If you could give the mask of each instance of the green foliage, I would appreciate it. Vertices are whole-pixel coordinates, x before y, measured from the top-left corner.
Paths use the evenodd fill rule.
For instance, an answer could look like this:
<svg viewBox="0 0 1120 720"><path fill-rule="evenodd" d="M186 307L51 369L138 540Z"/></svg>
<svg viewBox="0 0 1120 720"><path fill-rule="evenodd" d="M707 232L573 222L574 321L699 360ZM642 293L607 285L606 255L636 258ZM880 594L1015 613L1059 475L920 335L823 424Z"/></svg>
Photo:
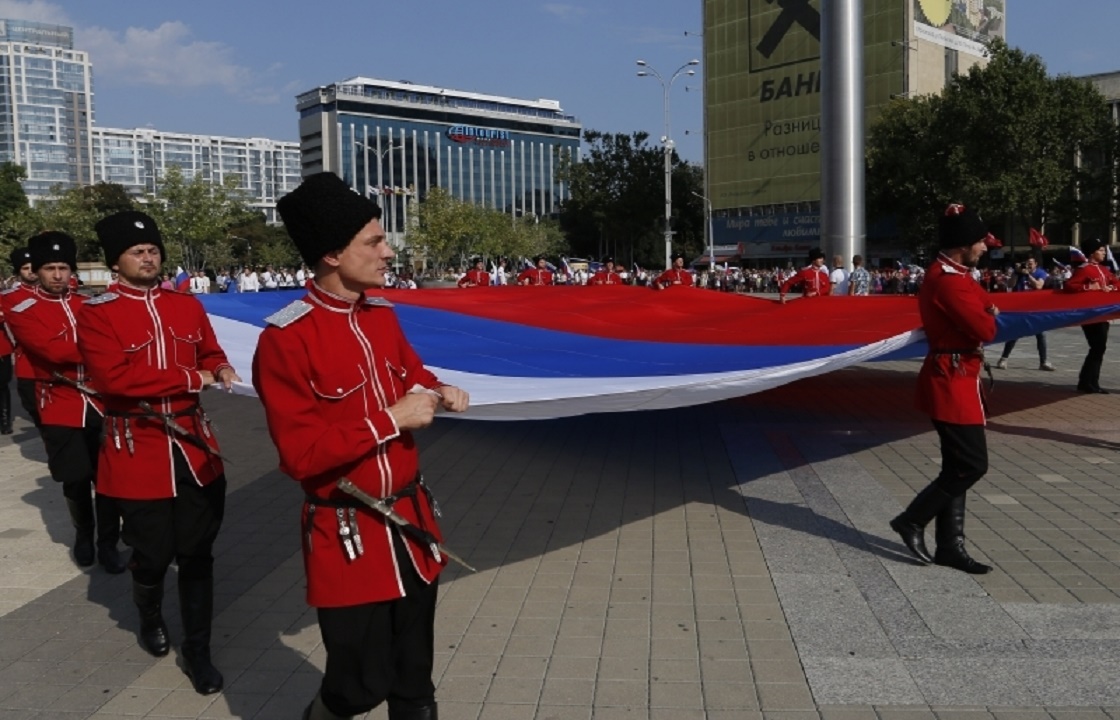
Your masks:
<svg viewBox="0 0 1120 720"><path fill-rule="evenodd" d="M170 269L180 265L189 270L223 267L230 264L234 258L228 228L249 221L253 214L248 205L245 193L239 189L237 177L227 176L222 183L211 183L197 175L188 182L178 167L172 166L158 182L156 191L145 210L154 217L161 228L168 256L164 264Z"/></svg>
<svg viewBox="0 0 1120 720"><path fill-rule="evenodd" d="M10 162L0 163L0 255L5 261L12 249L23 244L32 233L28 231L35 226L26 195L20 182L27 175L23 167ZM6 276L6 270L0 273L0 277Z"/></svg>
<svg viewBox="0 0 1120 720"><path fill-rule="evenodd" d="M134 204L123 186L106 183L99 183L92 186L83 186L64 190L60 187L53 188L50 196L44 199L36 206L32 220L37 226L37 231L55 230L67 233L75 239L78 247L78 260L83 261L98 261L103 257L94 228L97 222L105 216L119 211L133 208Z"/></svg>
<svg viewBox="0 0 1120 720"><path fill-rule="evenodd" d="M23 167L11 162L0 163L0 222L12 213L27 209L29 204L21 183L26 177L26 172Z"/></svg>
<svg viewBox="0 0 1120 720"><path fill-rule="evenodd" d="M594 257L606 251L650 267L664 264L664 149L647 145L648 133L612 134L587 129L583 135L588 147L580 162L569 162L565 155L560 158L560 177L569 183L571 198L565 202L561 216L561 225L568 234L573 251L576 255ZM671 158L674 247L686 253L696 253L704 246L705 206L699 195L703 195L703 173L701 169L683 162L674 153Z"/></svg>
<svg viewBox="0 0 1120 720"><path fill-rule="evenodd" d="M501 211L463 201L451 196L446 190L437 187L430 190L426 198L416 205L407 238L413 255L426 258L429 267L440 273L450 268L465 266L472 255L481 255L487 257L530 257L537 254L556 255L567 249L563 234L554 222L525 218L514 218Z"/></svg>
<svg viewBox="0 0 1120 720"><path fill-rule="evenodd" d="M873 217L892 214L899 219L900 229L917 245L932 242L936 217L948 202L958 201L979 208L989 222L1001 219L1025 234L1027 226L1039 227L1044 221L1078 222L1084 217L1099 218L1110 212L1115 194L1111 170L1117 136L1103 98L1090 83L1068 77L1050 78L1040 58L1011 48L997 38L990 45L990 63L954 77L941 96L900 100L888 107L870 131L867 150L868 210ZM1073 161L1079 152L1090 161L1078 169Z"/></svg>

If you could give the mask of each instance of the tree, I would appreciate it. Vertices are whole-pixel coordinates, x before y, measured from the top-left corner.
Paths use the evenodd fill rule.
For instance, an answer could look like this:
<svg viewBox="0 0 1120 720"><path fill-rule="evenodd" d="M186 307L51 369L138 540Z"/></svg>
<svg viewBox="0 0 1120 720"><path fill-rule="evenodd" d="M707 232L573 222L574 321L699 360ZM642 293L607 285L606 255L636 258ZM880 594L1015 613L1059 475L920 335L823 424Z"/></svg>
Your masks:
<svg viewBox="0 0 1120 720"><path fill-rule="evenodd" d="M9 214L27 209L29 205L27 197L21 183L26 177L26 170L21 166L11 162L0 163L0 220L5 219Z"/></svg>
<svg viewBox="0 0 1120 720"><path fill-rule="evenodd" d="M934 124L942 100L938 95L907 100L896 100L886 107L869 134L867 146L867 214L873 218L895 217L901 237L911 239L911 250L917 250L932 240L936 231L938 213L944 210L948 198L954 197L954 182L947 165L948 145L941 143L934 131Z"/></svg>
<svg viewBox="0 0 1120 720"><path fill-rule="evenodd" d="M1099 216L1116 195L1111 171L1115 141L1106 103L1090 83L1068 77L1050 78L1040 57L1010 48L997 37L990 46L990 62L984 67L973 67L967 74L954 76L941 97L898 101L884 112L868 134L868 207L881 214L892 210L905 230L926 241L933 241L933 221L948 202L959 201L980 208L989 222L1003 218L1009 231L1004 241L1011 240L1013 227L1025 234L1027 228L1058 219L1076 223L1089 211ZM1079 169L1074 161L1079 153L1092 155L1097 164Z"/></svg>
<svg viewBox="0 0 1120 720"><path fill-rule="evenodd" d="M0 250L5 261L13 248L24 244L38 226L34 214L31 210L21 182L26 176L26 170L21 166L10 162L0 163ZM7 276L5 271L0 273L0 277Z"/></svg>
<svg viewBox="0 0 1120 720"><path fill-rule="evenodd" d="M238 186L238 178L229 175L220 183L209 183L199 175L187 182L180 168L173 166L158 180L156 193L151 196L147 211L154 217L161 228L168 256L165 260L169 267L180 265L191 271L228 265L232 259L232 246L228 228L247 222L254 214L248 206L245 194Z"/></svg>
<svg viewBox="0 0 1120 720"><path fill-rule="evenodd" d="M648 133L612 134L587 129L583 135L588 147L582 161L570 163L566 154L560 157L560 176L569 183L571 197L564 203L561 214L561 226L568 235L574 253L591 256L609 253L646 265L655 266L664 263L664 157L662 149L647 145ZM700 169L683 162L674 153L671 162L675 238L674 247L687 253L695 253L703 246L705 206L695 193L703 193L703 175Z"/></svg>
<svg viewBox="0 0 1120 720"><path fill-rule="evenodd" d="M121 184L99 183L91 186L81 186L65 190L58 186L52 188L51 195L40 202L36 209L38 213L37 221L41 230L56 230L66 233L75 239L78 249L78 260L83 261L95 261L104 258L94 229L97 222L108 215L135 207L125 188Z"/></svg>

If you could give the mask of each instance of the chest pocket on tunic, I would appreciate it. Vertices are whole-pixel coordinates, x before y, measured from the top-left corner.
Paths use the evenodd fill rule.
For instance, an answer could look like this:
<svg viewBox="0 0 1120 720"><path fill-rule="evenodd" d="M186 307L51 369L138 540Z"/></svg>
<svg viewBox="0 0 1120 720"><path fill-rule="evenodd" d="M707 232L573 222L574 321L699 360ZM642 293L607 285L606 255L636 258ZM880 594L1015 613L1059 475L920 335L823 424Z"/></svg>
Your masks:
<svg viewBox="0 0 1120 720"><path fill-rule="evenodd" d="M202 338L200 330L185 333L171 328L170 333L173 339L174 349L174 361L178 367L188 369L197 369L198 348Z"/></svg>
<svg viewBox="0 0 1120 720"><path fill-rule="evenodd" d="M368 384L368 379L360 366L354 365L349 367L325 369L313 375L310 380L311 389L318 397L334 407L342 407L347 403L361 403L363 412L365 408L365 395L363 388Z"/></svg>
<svg viewBox="0 0 1120 720"><path fill-rule="evenodd" d="M389 386L386 390L387 397L390 405L395 404L406 392L407 388L405 387L406 377L406 371L398 362L385 358L384 362L389 376Z"/></svg>
<svg viewBox="0 0 1120 720"><path fill-rule="evenodd" d="M123 350L131 362L139 362L142 357L144 362L148 366L155 366L153 359L154 337L149 330L142 335L136 335L132 337L125 337L122 341Z"/></svg>

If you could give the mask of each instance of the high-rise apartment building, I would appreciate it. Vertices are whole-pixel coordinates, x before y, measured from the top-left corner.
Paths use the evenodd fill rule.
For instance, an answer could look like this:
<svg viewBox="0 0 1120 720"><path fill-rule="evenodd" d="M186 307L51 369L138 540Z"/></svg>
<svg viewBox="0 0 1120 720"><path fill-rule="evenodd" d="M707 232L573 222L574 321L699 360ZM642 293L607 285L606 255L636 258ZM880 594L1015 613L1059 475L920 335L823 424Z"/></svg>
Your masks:
<svg viewBox="0 0 1120 720"><path fill-rule="evenodd" d="M55 187L65 189L101 182L119 183L137 198L155 190L157 180L170 166L179 166L188 180L197 176L216 182L231 176L238 177L251 206L264 212L271 223L276 221L275 201L300 183L299 144L258 138L236 138L167 132L149 129L121 130L94 126L93 69L87 53L73 49L73 28L19 20L0 19L0 161L17 163L26 169L25 191L32 204L48 196Z"/></svg>
<svg viewBox="0 0 1120 720"><path fill-rule="evenodd" d="M0 162L12 162L23 166L27 173L24 189L31 200L47 195L52 186L70 187L93 182L91 136L94 119L91 63L87 53L73 49L73 29L68 27L17 20L0 19Z"/></svg>
<svg viewBox="0 0 1120 720"><path fill-rule="evenodd" d="M275 209L276 200L297 187L301 181L299 145L294 142L282 142L259 138L240 138L167 132L144 128L131 130L94 127L93 132L93 175L96 182L116 183L123 186L136 196L154 192L159 178L172 166L180 168L187 181L199 177L209 182L220 183L231 177L238 178L238 186L248 194L251 206L265 213L268 222L279 222Z"/></svg>

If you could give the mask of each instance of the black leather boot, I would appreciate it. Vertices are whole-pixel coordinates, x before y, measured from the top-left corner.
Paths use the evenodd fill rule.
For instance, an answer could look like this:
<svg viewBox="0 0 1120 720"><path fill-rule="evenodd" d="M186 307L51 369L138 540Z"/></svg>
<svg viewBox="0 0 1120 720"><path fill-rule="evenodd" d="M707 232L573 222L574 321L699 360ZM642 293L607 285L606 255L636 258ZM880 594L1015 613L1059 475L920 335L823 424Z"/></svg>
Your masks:
<svg viewBox="0 0 1120 720"><path fill-rule="evenodd" d="M346 716L335 714L327 708L322 700L321 695L317 693L315 697L305 710L302 716L302 720L352 720L353 716Z"/></svg>
<svg viewBox="0 0 1120 720"><path fill-rule="evenodd" d="M97 560L109 574L119 574L124 572L127 565L117 547L120 537L120 515L114 499L96 493L94 501L97 523Z"/></svg>
<svg viewBox="0 0 1120 720"><path fill-rule="evenodd" d="M94 512L92 499L86 497L85 501L66 498L67 505L76 533L73 551L76 564L82 567L88 567L93 565L95 561L94 532Z"/></svg>
<svg viewBox="0 0 1120 720"><path fill-rule="evenodd" d="M905 545L916 558L924 563L932 563L933 559L924 542L924 528L951 500L950 496L934 484L930 484L920 492L902 513L890 521L890 527L899 534Z"/></svg>
<svg viewBox="0 0 1120 720"><path fill-rule="evenodd" d="M934 560L935 564L954 568L970 574L985 574L991 571L992 567L978 562L969 556L965 547L964 525L965 517L965 494L955 498L937 515L935 533L937 545Z"/></svg>
<svg viewBox="0 0 1120 720"><path fill-rule="evenodd" d="M211 627L213 603L213 582L211 578L185 580L180 576L179 585L179 593L184 633L182 648L184 670L190 679L197 693L205 695L216 693L222 689L224 682L222 675L211 662L210 653Z"/></svg>
<svg viewBox="0 0 1120 720"><path fill-rule="evenodd" d="M148 586L139 583L133 580L133 599L139 611L140 623L140 640L143 647L151 654L158 657L167 656L170 646L168 630L161 612L164 589L162 584Z"/></svg>
<svg viewBox="0 0 1120 720"><path fill-rule="evenodd" d="M388 716L389 720L438 720L438 713L437 704L433 701L430 705L422 707L405 708L396 708L390 703L388 710Z"/></svg>

